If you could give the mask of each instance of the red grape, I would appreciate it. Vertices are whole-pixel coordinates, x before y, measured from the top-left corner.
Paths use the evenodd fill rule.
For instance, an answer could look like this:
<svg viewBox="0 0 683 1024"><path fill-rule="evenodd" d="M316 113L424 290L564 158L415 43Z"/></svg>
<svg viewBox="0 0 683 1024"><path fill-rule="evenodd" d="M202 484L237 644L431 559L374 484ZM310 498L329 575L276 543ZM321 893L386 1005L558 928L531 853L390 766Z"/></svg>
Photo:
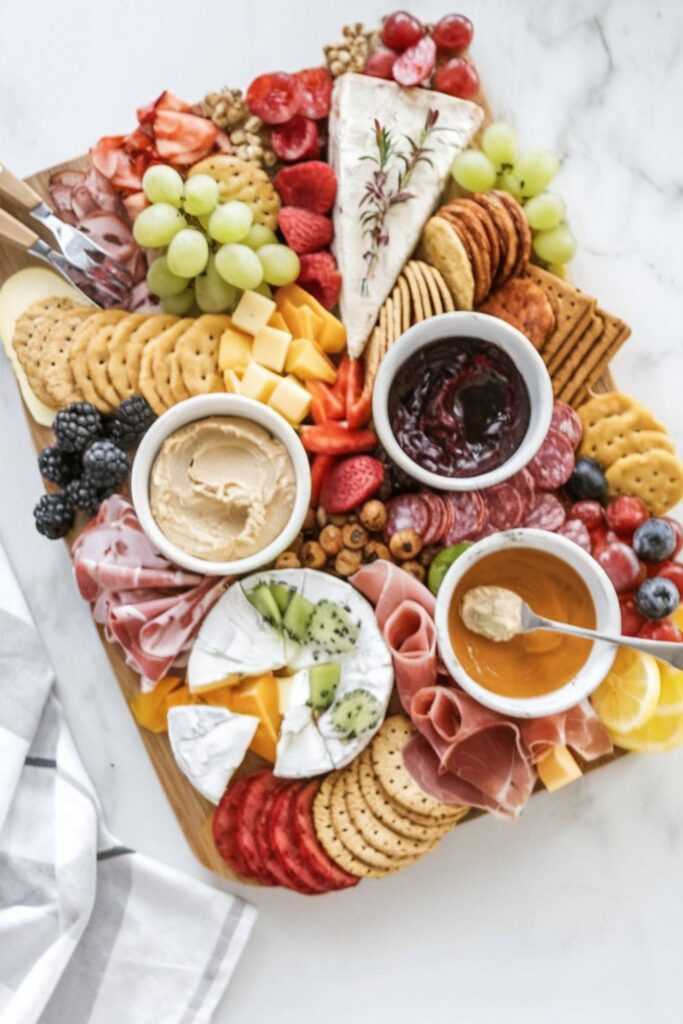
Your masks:
<svg viewBox="0 0 683 1024"><path fill-rule="evenodd" d="M609 503L606 510L606 518L609 527L621 535L632 536L636 529L650 518L649 512L644 502L639 497L628 495L621 495Z"/></svg>
<svg viewBox="0 0 683 1024"><path fill-rule="evenodd" d="M370 56L365 65L364 74L384 79L393 79L393 67L397 57L396 53L387 49L379 49Z"/></svg>
<svg viewBox="0 0 683 1024"><path fill-rule="evenodd" d="M408 12L399 11L387 16L383 23L380 35L381 41L386 47L400 52L416 44L424 36L424 29L420 21Z"/></svg>
<svg viewBox="0 0 683 1024"><path fill-rule="evenodd" d="M418 43L406 50L398 57L393 65L392 72L394 80L399 84L405 87L415 87L430 77L433 70L436 58L436 47L431 37L425 36Z"/></svg>
<svg viewBox="0 0 683 1024"><path fill-rule="evenodd" d="M590 531L591 541L591 552L594 558L607 546L619 540L618 536L612 531L605 526L600 526Z"/></svg>
<svg viewBox="0 0 683 1024"><path fill-rule="evenodd" d="M436 90L459 98L470 99L474 97L479 90L479 76L473 64L465 59L459 57L448 61L437 68L434 78L434 86Z"/></svg>
<svg viewBox="0 0 683 1024"><path fill-rule="evenodd" d="M468 17L458 14L449 14L440 19L433 29L432 36L437 46L441 49L458 53L463 51L470 45L473 34L473 25Z"/></svg>
<svg viewBox="0 0 683 1024"><path fill-rule="evenodd" d="M677 520L668 516L662 516L661 518L673 528L676 538L676 546L672 554L672 557L678 553L683 547L683 525Z"/></svg>
<svg viewBox="0 0 683 1024"><path fill-rule="evenodd" d="M599 502L592 500L582 500L574 503L571 507L569 513L570 517L580 519L587 527L591 531L601 526L605 523L605 515L603 507Z"/></svg>
<svg viewBox="0 0 683 1024"><path fill-rule="evenodd" d="M647 575L663 577L669 580L675 584L681 594L683 595L683 563L671 560L657 564L652 567L655 571Z"/></svg>
<svg viewBox="0 0 683 1024"><path fill-rule="evenodd" d="M642 638L670 642L683 642L683 635L679 629L671 619L664 619L659 621L646 622L637 635Z"/></svg>
<svg viewBox="0 0 683 1024"><path fill-rule="evenodd" d="M621 610L621 631L623 636L637 636L645 624L646 620L641 616L636 607L632 592L620 594L619 598Z"/></svg>
<svg viewBox="0 0 683 1024"><path fill-rule="evenodd" d="M616 591L621 592L632 589L638 586L644 574L643 568L639 560L631 548L623 542L618 540L604 546L595 556L597 562L604 570L610 579Z"/></svg>

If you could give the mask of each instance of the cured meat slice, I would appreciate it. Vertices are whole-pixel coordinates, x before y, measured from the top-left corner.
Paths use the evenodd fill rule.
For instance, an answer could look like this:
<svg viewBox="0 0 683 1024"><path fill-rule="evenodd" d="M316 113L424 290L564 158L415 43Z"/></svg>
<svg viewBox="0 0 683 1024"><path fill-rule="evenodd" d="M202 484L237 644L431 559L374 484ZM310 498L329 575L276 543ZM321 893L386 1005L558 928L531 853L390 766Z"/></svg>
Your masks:
<svg viewBox="0 0 683 1024"><path fill-rule="evenodd" d="M575 450L579 447L583 436L583 426L580 418L575 410L568 404L562 401L558 400L554 404L550 427L567 437Z"/></svg>
<svg viewBox="0 0 683 1024"><path fill-rule="evenodd" d="M612 753L613 745L606 730L589 702L585 701L563 713L522 723L523 739L535 763L556 745L570 746L587 761Z"/></svg>
<svg viewBox="0 0 683 1024"><path fill-rule="evenodd" d="M247 864L243 858L237 844L236 828L237 824L237 809L247 789L249 782L248 777L242 777L226 790L213 815L212 826L213 839L220 854L235 872L245 877L253 877Z"/></svg>
<svg viewBox="0 0 683 1024"><path fill-rule="evenodd" d="M488 518L488 510L485 502L480 492L476 491L469 492L450 492L442 497L450 504L452 512L452 522L444 538L444 543L449 546L465 540L477 537L483 528Z"/></svg>
<svg viewBox="0 0 683 1024"><path fill-rule="evenodd" d="M527 467L538 487L546 490L550 490L558 488L567 482L573 471L574 465L574 447L572 442L566 434L551 428L538 451Z"/></svg>
<svg viewBox="0 0 683 1024"><path fill-rule="evenodd" d="M591 553L592 547L590 534L585 524L579 519L573 518L567 520L556 532L561 535L572 541L589 553Z"/></svg>
<svg viewBox="0 0 683 1024"><path fill-rule="evenodd" d="M485 708L468 695L452 686L434 686L421 688L414 696L411 705L411 718L435 757L426 757L424 745L414 751L404 750L404 760L409 771L419 772L418 784L434 797L436 788L443 794L436 798L453 803L461 803L482 808L504 817L517 817L533 790L535 778L523 741L519 724ZM443 795L447 788L448 799Z"/></svg>
<svg viewBox="0 0 683 1024"><path fill-rule="evenodd" d="M292 827L292 803L303 787L304 783L296 782L286 786L278 793L273 802L269 816L269 838L272 849L291 879L288 887L303 894L311 895L326 892L326 887L307 864L299 859Z"/></svg>
<svg viewBox="0 0 683 1024"><path fill-rule="evenodd" d="M440 495L430 492L421 492L420 496L427 506L429 511L429 523L422 538L425 545L429 545L438 542L443 536L447 518L448 518L445 508L445 504Z"/></svg>
<svg viewBox="0 0 683 1024"><path fill-rule="evenodd" d="M246 864L250 874L257 878L262 885L278 885L278 879L271 874L261 857L255 840L256 825L262 812L264 800L267 794L277 785L277 781L268 769L246 776L246 785L243 795L236 808L236 844L242 862Z"/></svg>
<svg viewBox="0 0 683 1024"><path fill-rule="evenodd" d="M79 219L79 229L88 235L108 253L115 260L124 262L136 252L137 248L130 226L119 215L101 210L96 210Z"/></svg>
<svg viewBox="0 0 683 1024"><path fill-rule="evenodd" d="M524 516L525 518L533 502L536 492L536 487L534 479L530 472L525 468L504 482L513 487L514 487L522 500L524 507Z"/></svg>
<svg viewBox="0 0 683 1024"><path fill-rule="evenodd" d="M327 855L316 836L312 815L312 805L319 788L319 780L313 780L300 789L292 803L292 826L295 842L300 859L308 864L319 878L325 883L328 890L344 889L357 885L360 879L344 871Z"/></svg>
<svg viewBox="0 0 683 1024"><path fill-rule="evenodd" d="M483 497L488 509L488 526L492 531L512 529L521 525L524 520L525 510L524 500L515 486L506 482L487 488L483 493Z"/></svg>
<svg viewBox="0 0 683 1024"><path fill-rule="evenodd" d="M428 528L430 520L430 509L423 495L410 493L395 496L387 502L387 520L385 531L388 538L403 529L413 529L422 539Z"/></svg>
<svg viewBox="0 0 683 1024"><path fill-rule="evenodd" d="M526 527L546 530L552 532L557 531L564 523L566 519L565 507L556 495L546 492L539 492L536 496L524 523Z"/></svg>
<svg viewBox="0 0 683 1024"><path fill-rule="evenodd" d="M153 127L158 155L164 159L172 159L178 164L189 166L205 156L212 150L218 134L218 128L207 118L183 111L163 109L158 108L154 118Z"/></svg>

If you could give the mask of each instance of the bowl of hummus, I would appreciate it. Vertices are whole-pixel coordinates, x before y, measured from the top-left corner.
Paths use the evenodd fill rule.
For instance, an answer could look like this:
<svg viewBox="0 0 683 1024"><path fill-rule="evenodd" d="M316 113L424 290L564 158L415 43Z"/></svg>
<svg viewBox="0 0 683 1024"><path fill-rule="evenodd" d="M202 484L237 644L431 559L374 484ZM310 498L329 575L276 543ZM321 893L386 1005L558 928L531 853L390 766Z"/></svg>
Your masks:
<svg viewBox="0 0 683 1024"><path fill-rule="evenodd" d="M310 471L308 457L294 429L277 412L252 399L229 394L211 394L188 399L164 413L147 432L136 453L131 476L132 499L142 527L157 549L173 562L193 572L219 576L249 573L271 562L292 543L302 527L310 499Z"/></svg>
<svg viewBox="0 0 683 1024"><path fill-rule="evenodd" d="M521 632L516 598L524 600L539 616L615 635L621 634L621 609L612 584L600 565L582 548L562 536L530 528L499 532L472 545L450 567L438 592L435 619L439 652L451 676L478 702L509 717L534 718L558 713L578 704L596 688L610 670L617 649L612 645L541 630Z"/></svg>

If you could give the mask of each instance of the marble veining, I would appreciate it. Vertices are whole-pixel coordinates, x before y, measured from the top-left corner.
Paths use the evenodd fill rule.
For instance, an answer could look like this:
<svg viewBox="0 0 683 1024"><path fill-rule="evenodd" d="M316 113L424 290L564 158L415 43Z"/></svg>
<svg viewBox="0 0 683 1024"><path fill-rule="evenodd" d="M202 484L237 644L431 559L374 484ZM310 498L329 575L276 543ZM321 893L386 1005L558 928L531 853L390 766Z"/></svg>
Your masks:
<svg viewBox="0 0 683 1024"><path fill-rule="evenodd" d="M536 797L516 827L485 818L463 828L407 873L341 895L306 901L287 893L234 886L260 906L262 916L216 1020L244 1024L250 1021L407 1024L456 1019L471 1024L587 1021L668 1024L681 1020L680 969L683 836L682 750L665 756L627 758L556 795ZM683 450L683 292L683 134L681 124L683 14L678 0L647 4L624 0L479 0L462 8L476 21L474 54L495 113L515 122L524 148L553 147L563 158L557 188L564 194L581 249L571 269L577 283L630 323L634 335L613 363L617 380L662 418ZM157 5L133 3L86 5L84 0L37 1L4 6L0 96L0 156L22 175L83 151L98 135L127 130L136 106L168 87L191 99L223 84L244 85L259 71L315 65L321 44L337 39L341 20L371 22L388 8L377 0L348 0L344 7L307 0L275 5L259 0L245 5L206 0L190 19L186 2L167 0L161 17ZM42 487L17 395L5 358L0 356L0 533L58 673L60 695L81 753L101 797L109 827L122 841L220 886L190 854L110 671L88 611L76 592L65 547L37 537L29 513ZM418 0L411 7L426 20L435 20L447 7Z"/></svg>

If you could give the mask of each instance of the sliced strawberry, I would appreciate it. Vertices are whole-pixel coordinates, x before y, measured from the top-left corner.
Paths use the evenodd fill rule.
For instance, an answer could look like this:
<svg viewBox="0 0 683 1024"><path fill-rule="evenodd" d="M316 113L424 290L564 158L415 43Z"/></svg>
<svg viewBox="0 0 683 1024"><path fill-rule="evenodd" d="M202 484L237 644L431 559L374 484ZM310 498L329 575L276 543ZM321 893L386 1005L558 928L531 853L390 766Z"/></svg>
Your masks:
<svg viewBox="0 0 683 1024"><path fill-rule="evenodd" d="M301 86L301 97L298 112L312 119L320 119L328 116L330 109L333 80L326 67L315 67L297 72L294 76Z"/></svg>
<svg viewBox="0 0 683 1024"><path fill-rule="evenodd" d="M191 104L181 99L166 89L156 100L146 106L138 108L137 112L137 118L140 125L152 122L156 115L157 110L170 110L189 113L193 112L193 108Z"/></svg>
<svg viewBox="0 0 683 1024"><path fill-rule="evenodd" d="M351 512L376 494L384 482L384 467L380 461L367 455L360 455L344 459L331 468L322 486L320 494L320 502L329 514L341 514Z"/></svg>
<svg viewBox="0 0 683 1024"><path fill-rule="evenodd" d="M249 867L243 857L237 844L237 811L247 789L249 785L249 777L242 777L226 790L213 815L212 830L215 843L220 854L237 874L247 877L254 877Z"/></svg>
<svg viewBox="0 0 683 1024"><path fill-rule="evenodd" d="M436 45L430 36L425 35L414 45L405 50L397 59L393 65L393 78L399 84L405 87L416 86L425 81L432 74L436 61Z"/></svg>
<svg viewBox="0 0 683 1024"><path fill-rule="evenodd" d="M378 443L376 434L373 429L352 430L345 424L331 421L327 423L306 427L301 433L301 440L307 451L317 454L339 455L352 454L368 451L375 447Z"/></svg>
<svg viewBox="0 0 683 1024"><path fill-rule="evenodd" d="M310 380L305 382L305 387L312 396L311 415L314 423L319 424L332 420L340 420L344 419L346 412L345 402L341 401L336 389L336 384L332 387L321 381Z"/></svg>
<svg viewBox="0 0 683 1024"><path fill-rule="evenodd" d="M246 104L251 112L263 120L266 124L277 125L287 123L299 112L302 96L302 86L293 75L281 72L259 75L253 80L246 93Z"/></svg>
<svg viewBox="0 0 683 1024"><path fill-rule="evenodd" d="M158 155L165 160L181 158L194 161L198 154L207 155L214 146L218 132L217 127L207 118L189 113L167 110L157 110L153 125Z"/></svg>
<svg viewBox="0 0 683 1024"><path fill-rule="evenodd" d="M367 75L389 80L393 79L393 68L398 56L394 51L381 48L374 52L367 60L363 73Z"/></svg>
<svg viewBox="0 0 683 1024"><path fill-rule="evenodd" d="M284 207L279 211L278 224L289 247L299 254L308 254L313 253L329 245L333 235L332 221L327 217L305 210L293 207Z"/></svg>
<svg viewBox="0 0 683 1024"><path fill-rule="evenodd" d="M283 205L309 210L314 213L323 214L327 213L332 209L336 197L337 185L336 175L332 167L323 161L309 161L282 168L273 180L273 184L281 198Z"/></svg>
<svg viewBox="0 0 683 1024"><path fill-rule="evenodd" d="M313 457L311 468L311 505L318 505L321 491L331 471L337 460L335 455L318 454Z"/></svg>
<svg viewBox="0 0 683 1024"><path fill-rule="evenodd" d="M155 141L150 128L146 127L140 127L127 136L124 144L124 148L126 152L132 155L136 155L143 152L151 155L152 159L156 157Z"/></svg>
<svg viewBox="0 0 683 1024"><path fill-rule="evenodd" d="M303 783L297 782L280 792L274 800L269 817L269 839L274 852L287 873L293 877L294 881L289 887L303 894L319 894L327 891L326 887L309 866L298 857L292 826L292 802L303 787Z"/></svg>
<svg viewBox="0 0 683 1024"><path fill-rule="evenodd" d="M319 788L319 780L312 780L299 791L293 800L292 807L292 821L295 844L301 860L306 862L327 885L330 890L348 888L358 884L358 878L346 872L330 859L318 842L312 816L312 805Z"/></svg>
<svg viewBox="0 0 683 1024"><path fill-rule="evenodd" d="M334 258L330 252L317 252L310 254L305 254L300 257L300 271L297 283L317 299L326 309L330 310L334 308L338 300L342 279Z"/></svg>
<svg viewBox="0 0 683 1024"><path fill-rule="evenodd" d="M346 420L353 430L364 426L369 422L372 404L372 396L370 391L364 392L364 370L362 362L357 359L349 360L349 374L347 383L346 402Z"/></svg>
<svg viewBox="0 0 683 1024"><path fill-rule="evenodd" d="M277 157L284 162L290 163L302 160L317 159L320 153L320 140L316 121L305 117L301 115L297 115L290 120L273 128L270 137L271 146Z"/></svg>
<svg viewBox="0 0 683 1024"><path fill-rule="evenodd" d="M236 812L236 844L243 862L247 865L252 875L265 885L278 885L278 880L268 869L261 857L255 840L256 826L262 812L264 799L270 791L277 787L278 781L268 768L247 777L248 784Z"/></svg>

